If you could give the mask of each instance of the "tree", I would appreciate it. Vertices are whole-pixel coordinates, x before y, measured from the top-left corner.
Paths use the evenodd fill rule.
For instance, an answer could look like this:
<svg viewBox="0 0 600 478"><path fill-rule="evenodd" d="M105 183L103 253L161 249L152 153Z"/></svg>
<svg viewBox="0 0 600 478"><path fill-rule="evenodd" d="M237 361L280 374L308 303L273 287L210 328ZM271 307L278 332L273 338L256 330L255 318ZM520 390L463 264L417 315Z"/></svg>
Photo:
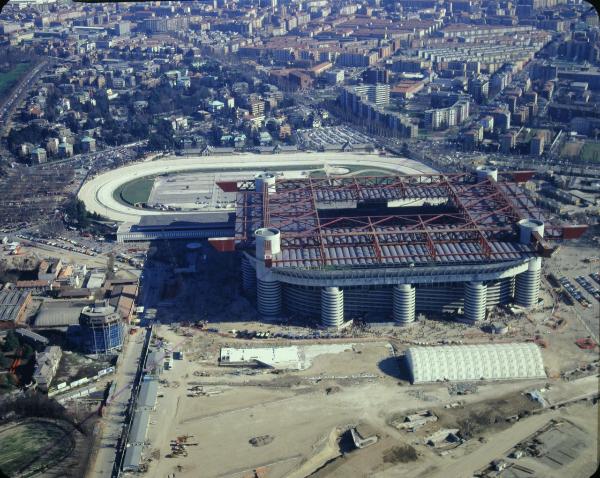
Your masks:
<svg viewBox="0 0 600 478"><path fill-rule="evenodd" d="M108 280L114 279L115 275L114 268L115 270L115 257L113 253L108 254L107 265L107 272L106 276Z"/></svg>
<svg viewBox="0 0 600 478"><path fill-rule="evenodd" d="M164 134L158 131L157 132L151 133L149 137L149 143L148 148L151 150L166 150L172 147L173 143L172 137L168 137Z"/></svg>
<svg viewBox="0 0 600 478"><path fill-rule="evenodd" d="M66 116L65 120L65 124L72 132L77 133L80 131L80 126L78 121L73 114L70 114Z"/></svg>
<svg viewBox="0 0 600 478"><path fill-rule="evenodd" d="M2 346L2 351L5 352L11 352L15 350L19 347L20 344L18 339L14 331L10 330L7 334L5 338L4 342Z"/></svg>
<svg viewBox="0 0 600 478"><path fill-rule="evenodd" d="M5 374L0 375L0 389L10 389L15 387L16 385L16 379L14 375L9 373Z"/></svg>
<svg viewBox="0 0 600 478"><path fill-rule="evenodd" d="M22 348L22 355L25 360L29 360L33 355L34 354L34 350L29 344L25 344Z"/></svg>
<svg viewBox="0 0 600 478"><path fill-rule="evenodd" d="M220 144L220 140L223 133L222 129L217 125L216 124L212 126L210 135L212 140L213 144L218 145Z"/></svg>
<svg viewBox="0 0 600 478"><path fill-rule="evenodd" d="M12 361L2 353L0 353L0 368L8 368L11 364Z"/></svg>
<svg viewBox="0 0 600 478"><path fill-rule="evenodd" d="M64 210L68 217L70 221L77 223L81 227L79 228L86 229L89 225L89 215L86 209L84 204L80 199L75 198L66 204Z"/></svg>

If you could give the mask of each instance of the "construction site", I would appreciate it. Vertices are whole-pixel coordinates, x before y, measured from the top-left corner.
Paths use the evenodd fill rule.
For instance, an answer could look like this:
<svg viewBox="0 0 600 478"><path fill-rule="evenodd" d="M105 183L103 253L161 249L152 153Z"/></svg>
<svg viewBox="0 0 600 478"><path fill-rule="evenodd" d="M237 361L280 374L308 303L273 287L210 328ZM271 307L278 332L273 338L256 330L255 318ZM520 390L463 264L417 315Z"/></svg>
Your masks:
<svg viewBox="0 0 600 478"><path fill-rule="evenodd" d="M286 340L277 337L290 327L249 323L229 323L224 327L164 325L154 326L154 352L147 356L145 371L157 382L156 399L147 405L146 393L140 392L138 410L147 410L147 432L131 442L143 441L136 464L128 463L128 471L153 476L193 477L201 467L206 477L232 476L242 478L270 477L395 476L401 471L406 476L448 476L448 467L452 467L453 476L471 476L482 471L498 458L507 460L511 450L554 418L576 422L588 435L588 441L576 444L585 460L564 462L564 469L556 464L547 477L566 470L569 476L589 476L595 462L597 425L590 417L597 415L597 351L583 351L571 343L576 362L591 361L573 380L554 374L522 380L437 382L411 385L404 356L408 348L424 341L400 339L384 333L327 340L318 339ZM246 326L269 332L270 338L261 341L236 338L235 330ZM496 343L484 335L465 335L464 343ZM544 362L557 353L555 344L540 349ZM459 338L458 330L446 335Z"/></svg>
<svg viewBox="0 0 600 478"><path fill-rule="evenodd" d="M416 169L375 176L341 172L316 175L299 173L319 165L316 157L294 175L278 172L216 174L212 157L188 164L153 162L96 176L79 197L110 220L140 222L162 231L183 220L184 212L124 204L115 199L116 184L166 172L155 185L153 203L173 206L205 201L227 220L216 237L131 239L137 244L115 244L115 249L143 252L139 319L124 336L123 345L105 404L100 409L99 426L106 430L90 464L91 476L105 476L109 469L123 476L196 476L254 478L260 477L435 476L471 476L502 472L509 476L586 476L598 461L596 438L582 443L576 430L565 447L572 460L556 455L553 435L540 450L552 459L539 460L530 438L554 421L574 424L591 437L597 436L597 411L599 302L595 294L597 265L594 233L536 208L525 187L531 172L502 172L487 168L448 175ZM233 160L224 161L224 168L235 169ZM152 336L147 357L145 336ZM524 456L509 457L517 447Z"/></svg>
<svg viewBox="0 0 600 478"><path fill-rule="evenodd" d="M365 476L470 476L492 472L495 460L506 462L507 472L519 473L519 466L546 476L588 476L597 462L596 438L578 446L582 460L573 460L551 469L508 458L513 448L556 418L579 425L591 437L596 437L597 393L598 374L597 319L600 305L590 297L591 308L561 300L562 291L546 279L551 274L575 278L591 269L587 258L596 253L593 243L585 237L570 241L552 241L562 247L543 261L536 305L528 308L507 304L489 308L484 319L474 324L433 313L417 312L411 325L398 327L397 322L355 320L338 330L322 327L322 322L295 313L286 319L265 320L254 308L254 295L243 293L241 264L236 253L219 252L206 241L188 244L184 241L156 242L150 248L146 265L146 285L152 305L146 324L153 327L157 352L145 369L158 372L157 403L147 416L148 427L135 465L129 473L143 473L149 476L194 476L200 466L207 477L326 477ZM470 355L472 363L485 362L492 372L474 378L476 367L465 365L454 378L434 361L422 361L434 378L415 384L406 356L410 348L433 349L486 344L492 347L488 355ZM519 355L512 351L503 356L493 347L504 345L511 349L524 344L537 356ZM353 445L352 436L370 429L375 437L362 449ZM505 363L514 366L515 370L493 371Z"/></svg>
<svg viewBox="0 0 600 478"><path fill-rule="evenodd" d="M493 461L504 460L508 470L519 472L509 455L514 447L554 419L571 420L595 438L597 408L599 303L583 276L592 281L596 265L586 259L597 254L592 234L582 235L586 228L557 221L556 217L536 208L523 187L532 175L528 172L502 172L484 168L459 174L418 173L401 176L361 176L291 177L271 172L215 178L201 186L208 194L219 189L229 197L230 233L215 237L174 240L155 239L135 247L148 247L142 280L144 306L141 327L152 327L152 360L146 358L141 380L157 382L156 395L150 406L140 390L134 402L122 402L133 411L121 469L127 475L193 477L201 467L204 477L262 477L433 476L471 476L495 471ZM580 447L584 461L573 460L554 470L539 469L543 476L585 476L597 461L595 439ZM179 212L127 208L120 213L178 217ZM107 189L99 196L87 191L83 200L113 196L110 178L99 177ZM174 182L170 205L178 195L198 194ZM566 277L574 287L550 279ZM577 300L575 293L585 295L586 302Z"/></svg>

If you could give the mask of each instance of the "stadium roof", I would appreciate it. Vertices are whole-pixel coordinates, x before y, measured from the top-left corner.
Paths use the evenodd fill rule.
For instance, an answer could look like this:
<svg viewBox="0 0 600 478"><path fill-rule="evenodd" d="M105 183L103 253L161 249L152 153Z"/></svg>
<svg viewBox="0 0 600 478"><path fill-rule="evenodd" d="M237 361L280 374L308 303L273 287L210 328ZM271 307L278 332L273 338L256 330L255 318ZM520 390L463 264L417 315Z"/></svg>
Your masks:
<svg viewBox="0 0 600 478"><path fill-rule="evenodd" d="M551 239L567 238L563 228L550 225L517 183L528 180L534 174L530 172L500 173L497 181L491 178L478 181L476 173L407 175L403 176L285 179L276 180L276 193L268 194L256 190L254 181L218 184L225 191L238 191L235 233L235 242L240 248L252 250L254 246L254 231L262 227L278 228L281 233L281 253L272 258L272 267L322 268L341 267L378 267L503 262L520 259L551 250L542 238L531 244L520 244L518 238L518 221L522 219L542 219L546 224L544 237Z"/></svg>
<svg viewBox="0 0 600 478"><path fill-rule="evenodd" d="M423 383L440 381L505 380L542 378L546 377L540 350L535 343L510 343L508 344L492 344L409 348L406 355L413 383Z"/></svg>

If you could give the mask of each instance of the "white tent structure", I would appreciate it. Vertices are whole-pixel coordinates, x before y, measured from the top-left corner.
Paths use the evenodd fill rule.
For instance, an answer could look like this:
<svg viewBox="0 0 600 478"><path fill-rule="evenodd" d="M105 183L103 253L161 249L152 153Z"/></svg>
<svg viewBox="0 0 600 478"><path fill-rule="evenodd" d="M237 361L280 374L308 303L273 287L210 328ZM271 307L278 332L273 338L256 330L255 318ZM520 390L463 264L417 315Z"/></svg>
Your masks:
<svg viewBox="0 0 600 478"><path fill-rule="evenodd" d="M406 356L412 379L412 383L422 383L442 381L504 380L546 378L540 349L533 343L510 343L508 344L493 344L471 345L428 347L412 347L408 349Z"/></svg>

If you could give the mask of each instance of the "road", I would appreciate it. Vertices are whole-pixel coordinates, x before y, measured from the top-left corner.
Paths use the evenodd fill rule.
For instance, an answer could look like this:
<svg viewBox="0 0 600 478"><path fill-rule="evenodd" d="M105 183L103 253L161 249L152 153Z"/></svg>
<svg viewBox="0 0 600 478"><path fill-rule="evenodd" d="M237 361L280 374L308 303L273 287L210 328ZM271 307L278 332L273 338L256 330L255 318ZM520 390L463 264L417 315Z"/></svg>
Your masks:
<svg viewBox="0 0 600 478"><path fill-rule="evenodd" d="M431 475L432 478L463 477L472 477L474 472L487 465L492 461L507 455L507 453L512 447L532 434L551 420L561 415L561 409L542 411L542 412L520 420L508 429L494 434L493 438L471 453L449 464L445 460L443 469ZM558 404L590 397L598 394L598 378L595 374L569 382L559 382L553 385L551 389L544 394L544 398L552 405Z"/></svg>
<svg viewBox="0 0 600 478"><path fill-rule="evenodd" d="M234 170L242 168L254 169L258 172L267 169L276 171L280 168L294 166L300 171L304 169L322 168L326 165L344 165L361 166L367 169L382 168L396 171L403 174L434 173L432 169L418 162L403 158L382 156L375 154L341 153L303 153L268 155L244 154L221 157L217 156L162 159L146 163L144 162L116 169L95 177L82 186L78 196L84 203L88 211L97 213L113 221L128 222L138 222L141 216L146 215L175 214L171 211L166 212L137 209L118 202L113 196L116 189L120 186L135 179L159 174L199 170Z"/></svg>
<svg viewBox="0 0 600 478"><path fill-rule="evenodd" d="M126 335L129 339L124 351L120 355L115 376L115 393L109 399L109 404L105 409L105 416L101 419L102 427L102 434L94 462L86 478L110 478L112 475L114 462L116 457L116 447L124 427L127 425L125 415L135 382L140 357L142 353L145 335L139 330L136 335Z"/></svg>
<svg viewBox="0 0 600 478"><path fill-rule="evenodd" d="M101 255L91 256L68 250L39 243L31 243L27 241L27 248L32 250L33 252L37 252L39 256L44 257L50 256L60 258L64 261L66 259L74 263L83 263L90 267L96 267L102 269L106 269L109 258L108 255ZM122 272L126 279L134 279L139 277L140 271L135 268L122 263L118 263L119 272Z"/></svg>
<svg viewBox="0 0 600 478"><path fill-rule="evenodd" d="M506 430L496 433L494 437L475 451L451 463L446 464L443 469L429 476L432 478L471 478L476 471L487 465L493 460L506 456L506 452L519 442L532 434L547 423L551 419L557 417L560 413L559 409L545 413L531 416L521 420Z"/></svg>
<svg viewBox="0 0 600 478"><path fill-rule="evenodd" d="M15 109L36 80L41 72L45 69L48 64L48 60L43 60L30 71L13 90L9 96L0 107L0 137L4 136L8 131L10 124L10 120Z"/></svg>
<svg viewBox="0 0 600 478"><path fill-rule="evenodd" d="M36 168L45 168L63 164L71 164L74 166L86 166L86 162L88 167L98 167L100 162L105 161L109 158L111 154L118 153L123 153L128 149L140 147L143 147L147 144L147 140L143 140L107 148L90 153L85 153L73 156L65 159L55 160L50 163L43 163L30 166Z"/></svg>

